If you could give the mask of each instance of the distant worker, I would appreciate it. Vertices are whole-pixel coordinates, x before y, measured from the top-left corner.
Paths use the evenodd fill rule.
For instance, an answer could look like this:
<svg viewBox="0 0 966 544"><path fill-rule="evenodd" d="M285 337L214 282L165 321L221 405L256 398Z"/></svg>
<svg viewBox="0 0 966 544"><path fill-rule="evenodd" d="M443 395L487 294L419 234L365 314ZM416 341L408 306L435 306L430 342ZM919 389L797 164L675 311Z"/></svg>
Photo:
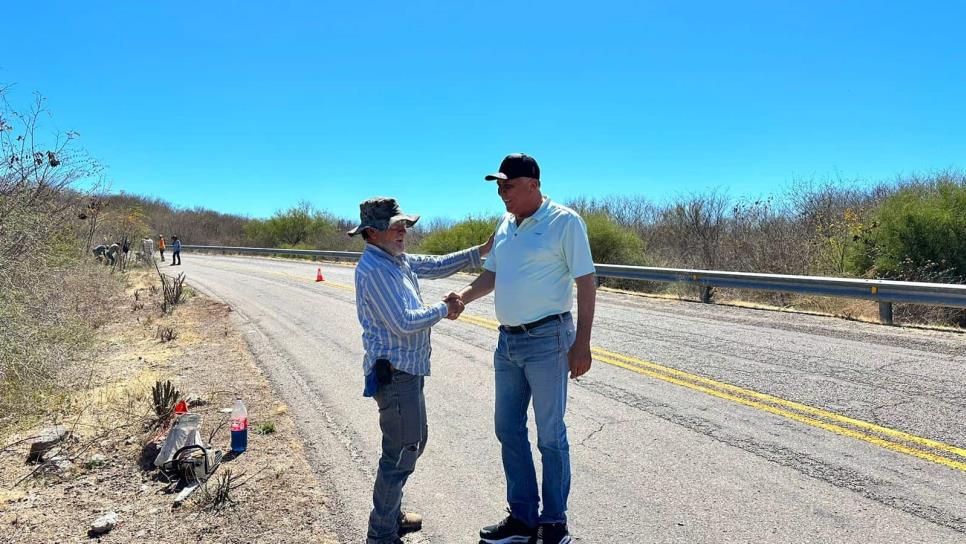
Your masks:
<svg viewBox="0 0 966 544"><path fill-rule="evenodd" d="M117 255L120 250L120 244L116 242L108 247L105 253L105 256L108 260L110 265L115 265L117 260Z"/></svg>
<svg viewBox="0 0 966 544"><path fill-rule="evenodd" d="M181 265L180 253L181 247L181 242L177 236L172 236L173 244L172 262L171 266Z"/></svg>
<svg viewBox="0 0 966 544"><path fill-rule="evenodd" d="M106 256L105 255L108 247L104 244L99 244L92 249L92 253L98 262L102 262L106 260Z"/></svg>
<svg viewBox="0 0 966 544"><path fill-rule="evenodd" d="M159 250L161 263L165 261L164 254L166 247L164 236L159 234L158 248Z"/></svg>

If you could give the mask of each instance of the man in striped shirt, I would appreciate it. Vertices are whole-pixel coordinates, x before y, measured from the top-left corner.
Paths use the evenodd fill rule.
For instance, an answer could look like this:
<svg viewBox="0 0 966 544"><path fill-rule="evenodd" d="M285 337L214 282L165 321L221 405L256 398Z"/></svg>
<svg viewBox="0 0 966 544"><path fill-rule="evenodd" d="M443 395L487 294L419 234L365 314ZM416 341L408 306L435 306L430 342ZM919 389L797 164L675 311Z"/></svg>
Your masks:
<svg viewBox="0 0 966 544"><path fill-rule="evenodd" d="M398 534L421 528L421 515L401 511L402 489L425 448L428 432L423 388L424 378L430 374L430 328L444 318L456 319L464 307L457 299L425 306L419 290L419 278L442 278L468 267L479 268L492 243L492 237L487 243L443 256L408 255L404 252L407 231L420 217L402 213L394 198L377 197L360 203L360 225L349 232L350 237L361 233L367 243L355 272L356 299L358 316L363 332L365 388L364 395L374 397L378 405L380 426L382 433L382 451L373 493L373 504L368 527L368 544L402 543Z"/></svg>

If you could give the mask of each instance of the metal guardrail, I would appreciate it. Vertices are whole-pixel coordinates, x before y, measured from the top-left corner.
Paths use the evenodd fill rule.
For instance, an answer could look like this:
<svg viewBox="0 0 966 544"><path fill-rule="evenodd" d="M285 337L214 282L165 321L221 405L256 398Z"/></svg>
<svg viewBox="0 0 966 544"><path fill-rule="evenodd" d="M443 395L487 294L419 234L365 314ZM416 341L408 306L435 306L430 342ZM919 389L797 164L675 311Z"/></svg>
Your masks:
<svg viewBox="0 0 966 544"><path fill-rule="evenodd" d="M712 302L712 289L716 287L757 290L871 300L879 303L879 316L882 323L892 325L892 303L909 303L949 307L966 308L966 285L844 278L751 273L596 264L597 276L602 277L669 283L674 282L693 284L701 287L701 301L708 303ZM182 245L183 250L262 255L294 255L328 259L356 261L361 254L356 252L215 246Z"/></svg>
<svg viewBox="0 0 966 544"><path fill-rule="evenodd" d="M307 256L321 258L357 261L362 253L358 252L326 251L314 250L263 248L220 246L186 245L182 245L182 250L189 250L211 252L232 253L262 255L286 255Z"/></svg>

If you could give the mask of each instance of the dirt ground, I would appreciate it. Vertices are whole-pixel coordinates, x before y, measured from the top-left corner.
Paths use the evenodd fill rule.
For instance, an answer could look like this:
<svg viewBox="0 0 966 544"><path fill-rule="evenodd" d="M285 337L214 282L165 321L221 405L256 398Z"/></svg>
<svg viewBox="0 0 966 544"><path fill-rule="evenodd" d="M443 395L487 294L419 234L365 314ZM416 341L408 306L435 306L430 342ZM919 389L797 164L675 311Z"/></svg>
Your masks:
<svg viewBox="0 0 966 544"><path fill-rule="evenodd" d="M93 367L80 369L70 379L77 384L64 411L49 420L72 429L72 437L61 445L61 466L25 464L30 441L16 442L37 434L37 429L9 435L0 446L0 542L81 542L96 539L105 542L305 542L334 543L324 524L327 500L305 458L291 418L256 365L242 337L229 325L230 308L193 292L169 314L161 315L157 274L144 270L129 272L129 287L118 302L120 320L98 331L101 347ZM216 430L209 444L228 453L231 435L222 410L230 407L237 394L246 402L250 421L248 451L222 464L210 481L211 486L230 469L238 486L229 493L232 502L215 505L203 488L178 508L173 507L175 493L166 493L167 481L158 478L158 471L138 468L143 446L158 432L147 429L153 417L151 388L157 380L171 380L184 397L196 397L204 403L189 409L203 415L201 434L205 439ZM92 539L88 534L92 521L110 511L117 512L119 523L109 533ZM169 326L177 336L166 343L158 338L160 331Z"/></svg>

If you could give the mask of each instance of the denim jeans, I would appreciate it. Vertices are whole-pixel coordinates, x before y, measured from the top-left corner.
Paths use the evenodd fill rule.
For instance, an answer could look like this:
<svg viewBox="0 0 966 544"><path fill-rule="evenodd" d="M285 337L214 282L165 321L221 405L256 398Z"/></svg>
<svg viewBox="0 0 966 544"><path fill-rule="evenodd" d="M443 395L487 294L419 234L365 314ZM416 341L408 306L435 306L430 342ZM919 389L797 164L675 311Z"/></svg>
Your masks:
<svg viewBox="0 0 966 544"><path fill-rule="evenodd" d="M564 419L569 366L567 354L574 341L575 334L572 316L549 322L524 332L514 333L501 332L494 358L495 374L495 431L502 448L502 458L507 484L507 499L512 515L531 526L541 523L565 523L571 476L569 447ZM537 430L537 444L542 457L543 475L542 483L543 511L538 515L540 499L527 428L527 411L532 398Z"/></svg>
<svg viewBox="0 0 966 544"><path fill-rule="evenodd" d="M373 507L369 520L367 544L382 544L396 541L404 486L408 478L414 470L416 462L424 450L428 435L424 392L424 377L394 370L391 383L380 385L374 397L379 409L379 421L382 434L382 452L373 491Z"/></svg>

